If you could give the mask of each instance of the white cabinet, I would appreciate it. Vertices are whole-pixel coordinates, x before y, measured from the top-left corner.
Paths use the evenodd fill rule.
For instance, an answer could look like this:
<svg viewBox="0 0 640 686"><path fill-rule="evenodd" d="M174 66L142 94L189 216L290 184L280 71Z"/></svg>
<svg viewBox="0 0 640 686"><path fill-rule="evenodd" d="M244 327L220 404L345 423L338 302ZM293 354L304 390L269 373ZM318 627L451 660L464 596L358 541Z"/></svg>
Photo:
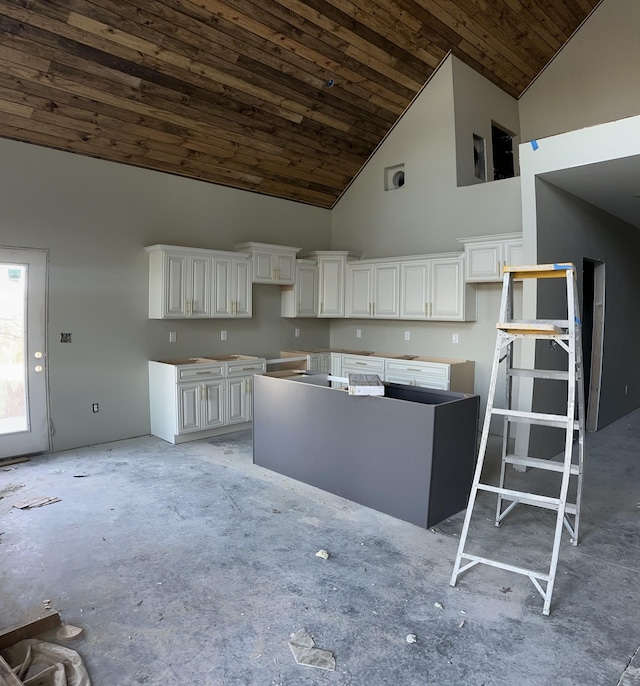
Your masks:
<svg viewBox="0 0 640 686"><path fill-rule="evenodd" d="M149 362L149 380L151 433L173 444L208 437L245 427L252 418L253 375L265 373L267 363L263 358L235 355L220 361L204 358L196 358Z"/></svg>
<svg viewBox="0 0 640 686"><path fill-rule="evenodd" d="M315 251L301 255L302 258L309 259L317 262L319 275L318 294L319 300L318 317L325 318L338 318L345 317L345 283L346 269L348 261L359 259L359 254L343 251Z"/></svg>
<svg viewBox="0 0 640 686"><path fill-rule="evenodd" d="M523 241L521 233L480 236L462 239L458 239L464 246L465 252L466 272L465 277L467 282L501 282L503 278L502 270L505 265L517 265L523 263Z"/></svg>
<svg viewBox="0 0 640 686"><path fill-rule="evenodd" d="M226 363L226 392L227 408L226 425L232 425L251 421L252 417L253 379L254 374L263 374L266 370L266 363L264 359L240 359L236 361Z"/></svg>
<svg viewBox="0 0 640 686"><path fill-rule="evenodd" d="M213 297L211 311L211 317L230 318L234 317L243 318L248 318L252 316L252 266L249 256L218 252L212 261L213 283Z"/></svg>
<svg viewBox="0 0 640 686"><path fill-rule="evenodd" d="M241 253L163 245L155 245L145 248L149 253L149 317L159 319L237 317L252 317L252 264L249 256Z"/></svg>
<svg viewBox="0 0 640 686"><path fill-rule="evenodd" d="M319 271L317 262L309 260L297 259L295 283L291 286L283 286L281 290L281 316L290 318L297 317L317 317L319 305Z"/></svg>
<svg viewBox="0 0 640 686"><path fill-rule="evenodd" d="M159 319L164 318L210 318L211 276L211 259L207 252L185 249L174 246L166 246L167 250L160 246L148 247L150 264L149 279L149 318Z"/></svg>
<svg viewBox="0 0 640 686"><path fill-rule="evenodd" d="M465 393L474 393L474 374L475 366L474 361L422 357L417 355L412 359L385 358L385 381L392 383L398 383Z"/></svg>
<svg viewBox="0 0 640 686"><path fill-rule="evenodd" d="M400 261L400 319L468 321L475 319L475 307L476 293L464 283L464 259L458 253L440 257L433 257Z"/></svg>
<svg viewBox="0 0 640 686"><path fill-rule="evenodd" d="M177 386L178 396L178 434L184 434L218 427L224 425L224 380L208 381L184 383Z"/></svg>
<svg viewBox="0 0 640 686"><path fill-rule="evenodd" d="M377 261L375 262L352 262L347 265L347 316L354 318L380 318L387 319L399 317L399 296L400 266L399 262Z"/></svg>
<svg viewBox="0 0 640 686"><path fill-rule="evenodd" d="M252 282L261 283L285 285L294 285L296 276L296 255L301 248L250 242L235 245L238 251L249 254L252 261L253 269Z"/></svg>
<svg viewBox="0 0 640 686"><path fill-rule="evenodd" d="M360 355L343 354L341 365L341 376L347 378L349 373L355 373L376 374L382 379L384 379L385 369L385 362L384 358Z"/></svg>

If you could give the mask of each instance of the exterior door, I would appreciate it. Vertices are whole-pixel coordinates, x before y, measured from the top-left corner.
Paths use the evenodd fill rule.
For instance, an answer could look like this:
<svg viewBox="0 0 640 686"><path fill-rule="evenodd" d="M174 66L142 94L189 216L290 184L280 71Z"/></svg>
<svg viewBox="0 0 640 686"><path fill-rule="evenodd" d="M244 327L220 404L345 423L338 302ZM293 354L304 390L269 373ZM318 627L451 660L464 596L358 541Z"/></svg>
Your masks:
<svg viewBox="0 0 640 686"><path fill-rule="evenodd" d="M50 448L48 414L46 363L46 312L47 256L46 251L6 248L0 248L0 458L22 455L46 451Z"/></svg>

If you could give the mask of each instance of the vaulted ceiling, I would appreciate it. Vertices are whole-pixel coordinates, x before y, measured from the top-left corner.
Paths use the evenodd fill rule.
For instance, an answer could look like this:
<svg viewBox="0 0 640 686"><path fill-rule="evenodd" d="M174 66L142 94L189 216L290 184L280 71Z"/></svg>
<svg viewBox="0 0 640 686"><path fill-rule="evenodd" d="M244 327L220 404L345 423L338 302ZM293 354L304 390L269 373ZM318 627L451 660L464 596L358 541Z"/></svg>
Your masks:
<svg viewBox="0 0 640 686"><path fill-rule="evenodd" d="M512 96L519 96L599 2L595 0L0 0L0 136L326 207L332 205L443 59L452 53Z"/></svg>

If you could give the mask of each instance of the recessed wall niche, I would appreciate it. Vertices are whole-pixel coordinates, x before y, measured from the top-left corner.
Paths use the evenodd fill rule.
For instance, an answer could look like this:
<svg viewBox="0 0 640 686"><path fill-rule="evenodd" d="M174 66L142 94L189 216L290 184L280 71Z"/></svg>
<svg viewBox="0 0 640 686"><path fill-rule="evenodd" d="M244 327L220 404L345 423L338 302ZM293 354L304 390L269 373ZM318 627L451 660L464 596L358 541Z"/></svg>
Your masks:
<svg viewBox="0 0 640 686"><path fill-rule="evenodd" d="M384 168L384 185L385 191L395 190L404 186L405 182L405 177L404 164L400 164Z"/></svg>

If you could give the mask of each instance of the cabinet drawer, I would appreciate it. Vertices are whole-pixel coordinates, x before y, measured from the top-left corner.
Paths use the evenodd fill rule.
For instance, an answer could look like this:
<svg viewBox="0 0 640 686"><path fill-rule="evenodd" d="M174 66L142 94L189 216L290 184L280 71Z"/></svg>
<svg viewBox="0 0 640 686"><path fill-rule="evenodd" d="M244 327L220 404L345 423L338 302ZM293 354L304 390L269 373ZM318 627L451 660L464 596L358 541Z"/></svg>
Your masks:
<svg viewBox="0 0 640 686"><path fill-rule="evenodd" d="M431 379L448 381L450 377L450 365L446 364L423 362L416 362L396 360L386 360L386 374L400 374L409 375L415 377L417 376Z"/></svg>
<svg viewBox="0 0 640 686"><path fill-rule="evenodd" d="M249 360L240 360L232 362L227 362L227 376L229 377L253 375L254 374L260 374L264 373L266 369L266 365L264 360L257 360L253 361Z"/></svg>
<svg viewBox="0 0 640 686"><path fill-rule="evenodd" d="M181 366L177 367L177 381L203 381L209 379L221 378L223 375L223 363L217 364L197 364L186 366Z"/></svg>
<svg viewBox="0 0 640 686"><path fill-rule="evenodd" d="M380 375L382 377L384 373L385 362L383 358L374 358L362 356L344 355L342 357L342 375L345 376L349 372L355 372L372 373Z"/></svg>

